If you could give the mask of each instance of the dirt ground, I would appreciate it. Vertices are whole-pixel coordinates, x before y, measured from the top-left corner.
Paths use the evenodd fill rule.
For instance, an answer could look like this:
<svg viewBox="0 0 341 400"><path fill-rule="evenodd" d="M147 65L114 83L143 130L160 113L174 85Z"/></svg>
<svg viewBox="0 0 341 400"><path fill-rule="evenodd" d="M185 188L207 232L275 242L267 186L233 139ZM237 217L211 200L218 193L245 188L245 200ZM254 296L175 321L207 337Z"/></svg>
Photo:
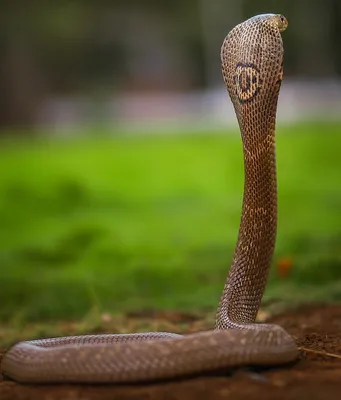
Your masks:
<svg viewBox="0 0 341 400"><path fill-rule="evenodd" d="M292 334L301 350L300 359L292 365L264 370L246 369L236 370L232 372L213 376L202 376L179 381L163 382L159 383L129 386L57 385L21 385L3 379L0 383L0 399L37 400L41 399L48 400L60 399L65 400L95 400L99 399L108 400L131 400L136 399L147 400L188 400L211 399L258 400L262 399L297 400L307 399L312 400L324 400L341 399L341 305L335 305L305 307L271 318L270 321L282 325Z"/></svg>

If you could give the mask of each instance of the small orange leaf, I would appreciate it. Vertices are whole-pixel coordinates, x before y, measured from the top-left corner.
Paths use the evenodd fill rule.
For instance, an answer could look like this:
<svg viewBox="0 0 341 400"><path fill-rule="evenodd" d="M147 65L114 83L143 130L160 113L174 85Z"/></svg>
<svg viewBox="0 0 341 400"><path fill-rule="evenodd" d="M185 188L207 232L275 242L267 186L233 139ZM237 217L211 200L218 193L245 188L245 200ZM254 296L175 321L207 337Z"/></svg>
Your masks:
<svg viewBox="0 0 341 400"><path fill-rule="evenodd" d="M293 259L290 257L284 257L286 258L282 258L277 261L277 274L282 278L283 278L287 277L292 269L293 265Z"/></svg>

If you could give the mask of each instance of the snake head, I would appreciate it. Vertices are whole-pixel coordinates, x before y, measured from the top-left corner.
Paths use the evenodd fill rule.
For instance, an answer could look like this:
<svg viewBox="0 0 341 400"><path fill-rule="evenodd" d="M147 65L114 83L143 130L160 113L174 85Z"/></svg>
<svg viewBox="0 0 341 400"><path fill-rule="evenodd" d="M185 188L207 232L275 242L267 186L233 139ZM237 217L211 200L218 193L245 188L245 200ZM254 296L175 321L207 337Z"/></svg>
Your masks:
<svg viewBox="0 0 341 400"><path fill-rule="evenodd" d="M245 24L248 25L260 26L262 24L269 26L269 25L273 27L279 31L279 32L283 32L288 26L288 22L286 18L281 14L274 14L271 13L267 14L262 14L254 16L247 20L243 23L238 26L240 26Z"/></svg>
<svg viewBox="0 0 341 400"><path fill-rule="evenodd" d="M275 16L276 18L279 31L282 32L288 27L288 22L286 18L283 15L279 14Z"/></svg>

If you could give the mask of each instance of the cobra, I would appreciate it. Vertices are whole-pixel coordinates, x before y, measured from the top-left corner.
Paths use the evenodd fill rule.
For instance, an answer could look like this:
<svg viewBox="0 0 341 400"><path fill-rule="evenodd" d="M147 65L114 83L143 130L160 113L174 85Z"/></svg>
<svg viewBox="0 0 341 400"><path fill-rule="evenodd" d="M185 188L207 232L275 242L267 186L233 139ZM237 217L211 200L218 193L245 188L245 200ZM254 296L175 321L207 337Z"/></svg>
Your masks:
<svg viewBox="0 0 341 400"><path fill-rule="evenodd" d="M4 355L1 366L3 374L19 382L86 382L90 383L109 382L140 382L179 377L245 365L279 365L295 360L299 352L292 337L280 326L255 322L265 287L269 268L273 254L277 228L277 194L275 148L275 126L278 96L282 78L283 48L281 33L288 25L283 15L267 14L253 17L238 25L228 34L223 43L221 53L223 77L237 116L243 145L245 180L241 219L238 238L231 266L217 312L215 329L183 336L170 333L155 332L117 335L91 335L56 338L22 342L15 345Z"/></svg>

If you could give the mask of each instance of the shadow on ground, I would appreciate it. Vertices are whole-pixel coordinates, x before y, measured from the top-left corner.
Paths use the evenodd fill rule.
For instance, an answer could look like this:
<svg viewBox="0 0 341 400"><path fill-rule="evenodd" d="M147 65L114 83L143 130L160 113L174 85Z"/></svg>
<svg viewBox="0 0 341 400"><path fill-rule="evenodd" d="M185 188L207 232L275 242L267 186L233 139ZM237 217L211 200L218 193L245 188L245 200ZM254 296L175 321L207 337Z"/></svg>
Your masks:
<svg viewBox="0 0 341 400"><path fill-rule="evenodd" d="M40 386L36 385L20 385L10 381L3 380L0 384L0 399L51 400L59 399L72 400L107 400L111 399L128 400L136 399L145 400L155 400L159 399L170 400L226 399L271 400L275 398L279 400L299 400L307 398L311 400L340 399L341 379L341 305L326 305L322 306L306 307L271 318L270 321L281 325L292 334L301 350L300 359L294 364L284 367L260 371L252 370L238 370L228 375L198 377L179 381L166 382L154 384L129 386L51 385Z"/></svg>

